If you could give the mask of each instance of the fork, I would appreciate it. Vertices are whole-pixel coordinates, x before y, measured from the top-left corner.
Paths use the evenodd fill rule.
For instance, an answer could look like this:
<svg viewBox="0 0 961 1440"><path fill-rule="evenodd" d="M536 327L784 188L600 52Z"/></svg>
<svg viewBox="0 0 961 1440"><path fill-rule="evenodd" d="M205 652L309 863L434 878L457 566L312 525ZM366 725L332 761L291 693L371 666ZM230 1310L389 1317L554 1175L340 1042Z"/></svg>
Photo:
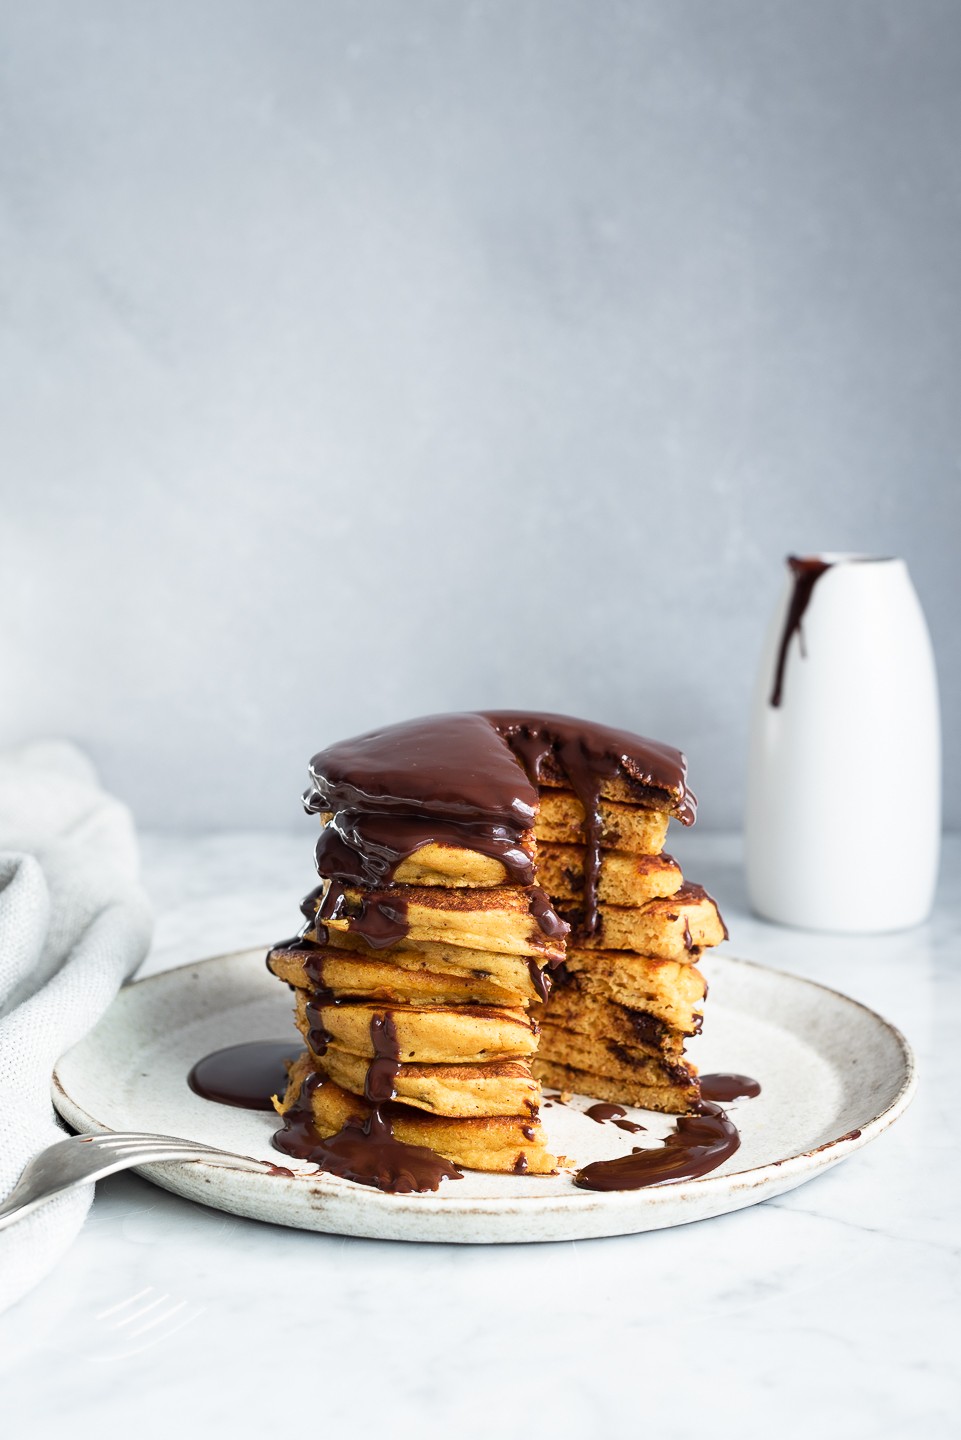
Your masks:
<svg viewBox="0 0 961 1440"><path fill-rule="evenodd" d="M172 1160L212 1160L228 1168L261 1170L275 1174L292 1174L269 1162L228 1152L188 1139L141 1133L106 1132L101 1134L75 1135L49 1146L29 1162L7 1199L0 1204L0 1230L59 1194L133 1166Z"/></svg>

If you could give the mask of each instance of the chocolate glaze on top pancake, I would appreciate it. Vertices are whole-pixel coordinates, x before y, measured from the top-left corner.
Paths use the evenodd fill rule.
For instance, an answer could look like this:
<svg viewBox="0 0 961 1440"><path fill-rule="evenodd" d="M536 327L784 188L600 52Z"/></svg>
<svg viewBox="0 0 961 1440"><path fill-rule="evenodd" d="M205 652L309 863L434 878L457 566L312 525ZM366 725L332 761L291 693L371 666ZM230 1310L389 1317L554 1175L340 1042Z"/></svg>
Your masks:
<svg viewBox="0 0 961 1440"><path fill-rule="evenodd" d="M697 801L686 785L686 760L678 750L627 732L560 715L513 711L493 711L432 716L388 727L329 747L313 756L304 804L309 812L332 811L334 817L317 847L318 871L326 877L375 885L388 882L401 861L429 843L479 850L500 860L514 884L532 883L531 859L520 841L537 816L539 779L555 775L568 782L582 803L586 816L584 933L593 934L597 926L596 893L600 861L600 802L603 785L621 776L687 824L693 823Z"/></svg>
<svg viewBox="0 0 961 1440"><path fill-rule="evenodd" d="M335 744L315 755L310 762L311 786L304 801L309 811L321 809L443 817L455 822L501 824L523 831L531 827L537 810L537 792L490 723L481 714L457 713L411 720Z"/></svg>

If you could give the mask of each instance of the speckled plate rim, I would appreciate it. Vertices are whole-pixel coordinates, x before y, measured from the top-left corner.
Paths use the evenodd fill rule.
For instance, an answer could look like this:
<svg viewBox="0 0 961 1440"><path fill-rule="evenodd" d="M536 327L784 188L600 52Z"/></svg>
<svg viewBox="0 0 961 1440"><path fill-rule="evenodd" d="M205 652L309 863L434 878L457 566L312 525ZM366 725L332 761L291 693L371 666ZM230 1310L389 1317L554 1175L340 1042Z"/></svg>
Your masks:
<svg viewBox="0 0 961 1440"><path fill-rule="evenodd" d="M843 1134L761 1165L635 1191L595 1192L574 1188L563 1194L459 1197L452 1188L426 1195L392 1195L321 1173L286 1179L256 1170L238 1171L206 1161L178 1162L136 1167L143 1177L176 1194L228 1212L290 1227L364 1237L447 1243L509 1243L605 1237L669 1227L737 1210L786 1192L844 1160L882 1134L909 1106L918 1085L913 1050L900 1030L868 1006L831 987L739 957L718 956L711 963L755 972L782 985L822 993L832 1005L848 1006L894 1043L900 1065L892 1099ZM53 1072L51 1093L55 1109L74 1129L86 1133L107 1133L111 1130L72 1095L60 1072L61 1060ZM263 954L263 947L215 956L132 982L119 993L115 1006L131 992L174 984L199 968L216 967ZM310 1201L298 1213L277 1204L279 1185ZM91 1041L88 1035L75 1050Z"/></svg>

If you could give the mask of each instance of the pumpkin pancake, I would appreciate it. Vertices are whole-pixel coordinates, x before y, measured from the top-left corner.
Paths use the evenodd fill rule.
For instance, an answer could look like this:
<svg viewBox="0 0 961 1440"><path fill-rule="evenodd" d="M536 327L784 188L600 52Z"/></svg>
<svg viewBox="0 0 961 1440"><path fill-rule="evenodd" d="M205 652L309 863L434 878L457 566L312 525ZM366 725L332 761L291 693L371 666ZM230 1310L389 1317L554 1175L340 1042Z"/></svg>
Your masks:
<svg viewBox="0 0 961 1440"><path fill-rule="evenodd" d="M408 938L416 942L444 943L505 954L532 955L561 960L564 954L563 937L566 929L554 917L553 936L539 917L548 905L546 894L535 887L461 888L400 886L373 890L341 885L333 913L323 913L329 903L326 895L319 912L328 931L370 937L372 917L382 914L400 919L390 932L397 938Z"/></svg>
<svg viewBox="0 0 961 1440"><path fill-rule="evenodd" d="M269 968L277 977L298 989L311 990L322 987L334 991L340 997L432 1005L501 1005L510 1007L527 1006L536 996L526 964L520 964L517 982L523 989L515 989L475 973L461 974L426 968L426 956L415 966L400 963L416 957L413 951L370 952L365 955L328 947L321 950L274 950L268 958Z"/></svg>
<svg viewBox="0 0 961 1440"><path fill-rule="evenodd" d="M552 1174L559 1162L547 1152L542 1125L531 1114L465 1117L434 1116L395 1101L381 1107L396 1140L402 1143L429 1147L457 1165L477 1170ZM370 1103L345 1090L328 1077L309 1095L314 1126L319 1136L326 1139L341 1130L350 1120L363 1121L370 1115ZM298 1058L291 1068L288 1087L283 1100L276 1103L280 1115L297 1103L303 1083L313 1070L313 1063L307 1055Z"/></svg>
<svg viewBox="0 0 961 1440"><path fill-rule="evenodd" d="M326 1032L329 1042L356 1055L372 1059L377 1054L371 1037L373 1021L383 1017L389 1018L397 1059L405 1062L458 1064L531 1055L537 1046L537 1028L525 1010L478 1006L443 1007L395 1006L386 1007L362 1002L325 1003L304 992L297 992L296 1022L306 1039L310 1031Z"/></svg>
<svg viewBox="0 0 961 1440"><path fill-rule="evenodd" d="M726 930L713 900L700 886L685 884L673 896L651 900L640 908L599 904L597 929L593 935L587 936L580 931L581 914L578 910L561 908L572 927L577 947L630 951L653 958L693 962L702 948L713 947L726 937Z"/></svg>
<svg viewBox="0 0 961 1440"><path fill-rule="evenodd" d="M636 855L604 849L602 853L597 885L597 898L603 904L628 907L641 906L653 899L672 896L682 887L683 879L680 868L669 855ZM538 882L550 895L555 903L576 902L582 899L585 885L583 848L572 845L544 844L538 850Z"/></svg>
<svg viewBox="0 0 961 1440"><path fill-rule="evenodd" d="M707 987L701 971L693 964L639 956L627 951L590 950L572 946L568 952L564 967L579 994L596 996L630 1008L643 1009L667 1025L690 1034L700 1029L701 1010ZM569 1013L572 1003L567 999L564 988L558 988L551 998L551 1014Z"/></svg>
<svg viewBox="0 0 961 1440"><path fill-rule="evenodd" d="M599 836L601 844L607 849L634 854L659 854L666 838L670 817L667 813L643 809L637 806L600 799L598 808L600 825ZM545 790L540 797L540 804L535 824L535 833L538 845L548 842L585 846L585 807L575 794L562 790Z"/></svg>
<svg viewBox="0 0 961 1440"><path fill-rule="evenodd" d="M532 980L549 962L544 955L515 956L443 942L417 941L405 936L386 948L372 949L359 937L347 931L329 930L324 944L311 950L311 954L323 956L343 951L345 959L363 958L397 966L407 970L428 970L443 974L490 981L504 988L535 998L539 992ZM271 965L275 958L290 951L271 951Z"/></svg>
<svg viewBox="0 0 961 1440"><path fill-rule="evenodd" d="M671 1114L691 1113L696 1110L699 1094L695 1078L688 1083L664 1080L660 1083L649 1083L634 1076L622 1074L615 1076L593 1072L539 1058L535 1063L536 1073L542 1084L564 1092L574 1092L590 1096L596 1099Z"/></svg>
<svg viewBox="0 0 961 1440"><path fill-rule="evenodd" d="M393 1081L397 1099L408 1105L436 1114L457 1117L493 1115L522 1115L529 1119L539 1108L541 1097L539 1084L533 1079L528 1059L520 1059L458 1065L401 1063ZM362 1096L369 1061L331 1044L322 1057L310 1052L313 1067L333 1079L343 1090Z"/></svg>

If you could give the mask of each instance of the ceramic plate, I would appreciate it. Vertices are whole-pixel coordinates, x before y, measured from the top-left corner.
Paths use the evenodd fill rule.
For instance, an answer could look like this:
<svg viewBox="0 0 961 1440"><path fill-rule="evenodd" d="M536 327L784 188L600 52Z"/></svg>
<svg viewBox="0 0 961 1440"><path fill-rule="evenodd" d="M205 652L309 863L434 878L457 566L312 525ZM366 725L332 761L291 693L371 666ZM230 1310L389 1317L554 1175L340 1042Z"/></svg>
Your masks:
<svg viewBox="0 0 961 1440"><path fill-rule="evenodd" d="M912 1054L902 1035L874 1012L831 989L744 961L716 956L711 961L711 990L704 1034L691 1043L688 1053L703 1072L730 1071L752 1075L763 1085L760 1097L727 1106L742 1135L741 1149L707 1177L630 1192L600 1193L576 1189L568 1171L548 1178L470 1173L434 1193L410 1196L390 1195L306 1168L297 1178L228 1169L209 1162L174 1162L140 1167L143 1177L185 1197L235 1214L300 1228L365 1237L442 1242L552 1241L625 1234L686 1223L745 1207L798 1186L875 1138L905 1110L915 1086ZM265 970L262 948L203 961L146 979L123 990L95 1030L58 1062L53 1081L54 1104L67 1123L84 1132L128 1130L189 1137L227 1150L282 1162L270 1142L278 1121L270 1114L218 1105L191 1092L185 1079L194 1062L216 1049L251 1039L295 1039L289 991ZM582 1113L591 1100L576 1097L570 1105L550 1105L541 1110L551 1150L584 1163L624 1153L645 1137L660 1138L673 1127L670 1117L628 1110L646 1128L647 1136L633 1136Z"/></svg>

